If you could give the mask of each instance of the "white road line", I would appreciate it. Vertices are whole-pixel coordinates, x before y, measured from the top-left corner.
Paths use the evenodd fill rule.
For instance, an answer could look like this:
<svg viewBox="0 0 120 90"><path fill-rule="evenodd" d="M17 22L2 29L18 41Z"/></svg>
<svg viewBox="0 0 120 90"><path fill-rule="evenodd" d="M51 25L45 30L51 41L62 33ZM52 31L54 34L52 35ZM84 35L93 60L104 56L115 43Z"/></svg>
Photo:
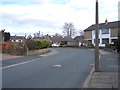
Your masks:
<svg viewBox="0 0 120 90"><path fill-rule="evenodd" d="M62 65L52 65L55 67L62 67Z"/></svg>
<svg viewBox="0 0 120 90"><path fill-rule="evenodd" d="M4 69L16 66L28 63L41 59L39 58L35 59L33 59L33 60L20 63L11 65L4 67L0 68L0 69Z"/></svg>
<svg viewBox="0 0 120 90"><path fill-rule="evenodd" d="M41 59L39 58L35 59L33 59L33 60L20 63L11 65L4 67L0 67L0 69L4 69L16 66L28 63ZM53 53L50 55L39 55L44 57L40 57L43 58L49 56L51 56ZM49 54L50 54L50 53L49 52ZM55 54L56 54L56 53L55 52Z"/></svg>
<svg viewBox="0 0 120 90"><path fill-rule="evenodd" d="M101 58L101 52L99 55L99 61Z"/></svg>

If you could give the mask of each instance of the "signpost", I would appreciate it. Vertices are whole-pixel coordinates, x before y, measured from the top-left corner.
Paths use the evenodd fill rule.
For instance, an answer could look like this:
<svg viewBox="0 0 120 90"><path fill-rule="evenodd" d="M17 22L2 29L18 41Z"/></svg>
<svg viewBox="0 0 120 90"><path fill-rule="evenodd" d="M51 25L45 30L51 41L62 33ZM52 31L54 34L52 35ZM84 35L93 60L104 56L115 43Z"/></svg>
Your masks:
<svg viewBox="0 0 120 90"><path fill-rule="evenodd" d="M99 13L98 6L98 0L96 0L96 27L95 40L95 72L99 72L99 38L98 40L99 36L99 15L98 11Z"/></svg>

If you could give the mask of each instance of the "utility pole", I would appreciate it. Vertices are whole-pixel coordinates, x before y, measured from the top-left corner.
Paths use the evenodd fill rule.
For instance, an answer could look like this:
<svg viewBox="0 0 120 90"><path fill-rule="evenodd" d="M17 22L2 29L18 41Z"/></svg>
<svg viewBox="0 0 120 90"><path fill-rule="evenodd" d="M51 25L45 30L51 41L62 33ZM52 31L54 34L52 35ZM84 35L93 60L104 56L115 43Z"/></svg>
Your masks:
<svg viewBox="0 0 120 90"><path fill-rule="evenodd" d="M99 72L99 38L98 40L99 36L99 12L98 8L99 10L98 5L98 0L96 0L96 28L95 41L95 72Z"/></svg>

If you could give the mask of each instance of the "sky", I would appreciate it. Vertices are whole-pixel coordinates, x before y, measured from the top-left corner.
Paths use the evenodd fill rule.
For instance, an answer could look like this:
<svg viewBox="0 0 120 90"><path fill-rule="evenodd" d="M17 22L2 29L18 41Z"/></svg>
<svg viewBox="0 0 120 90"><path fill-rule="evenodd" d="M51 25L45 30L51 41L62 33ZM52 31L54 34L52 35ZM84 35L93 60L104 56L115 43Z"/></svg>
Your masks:
<svg viewBox="0 0 120 90"><path fill-rule="evenodd" d="M56 33L62 34L63 30L63 26L65 22L68 23L73 23L75 27L77 34L75 35L79 35L80 30L83 30L89 27L90 25L95 24L95 1L97 0L0 0L0 30L5 29L6 31L11 33L11 35L25 35L25 32L28 36L30 34L32 35L37 32L39 32L39 31L45 35L46 34L54 35ZM99 23L104 23L107 18L108 22L117 21L118 19L118 3L120 0L98 0L99 2Z"/></svg>

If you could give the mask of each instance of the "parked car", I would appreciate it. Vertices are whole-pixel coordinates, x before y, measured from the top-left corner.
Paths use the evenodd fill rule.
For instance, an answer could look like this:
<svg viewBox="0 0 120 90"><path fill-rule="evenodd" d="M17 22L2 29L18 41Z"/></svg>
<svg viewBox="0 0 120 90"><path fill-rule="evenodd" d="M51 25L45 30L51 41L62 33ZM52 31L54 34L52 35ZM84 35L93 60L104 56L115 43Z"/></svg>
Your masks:
<svg viewBox="0 0 120 90"><path fill-rule="evenodd" d="M59 47L61 45L58 43L54 43L50 46L55 47Z"/></svg>

